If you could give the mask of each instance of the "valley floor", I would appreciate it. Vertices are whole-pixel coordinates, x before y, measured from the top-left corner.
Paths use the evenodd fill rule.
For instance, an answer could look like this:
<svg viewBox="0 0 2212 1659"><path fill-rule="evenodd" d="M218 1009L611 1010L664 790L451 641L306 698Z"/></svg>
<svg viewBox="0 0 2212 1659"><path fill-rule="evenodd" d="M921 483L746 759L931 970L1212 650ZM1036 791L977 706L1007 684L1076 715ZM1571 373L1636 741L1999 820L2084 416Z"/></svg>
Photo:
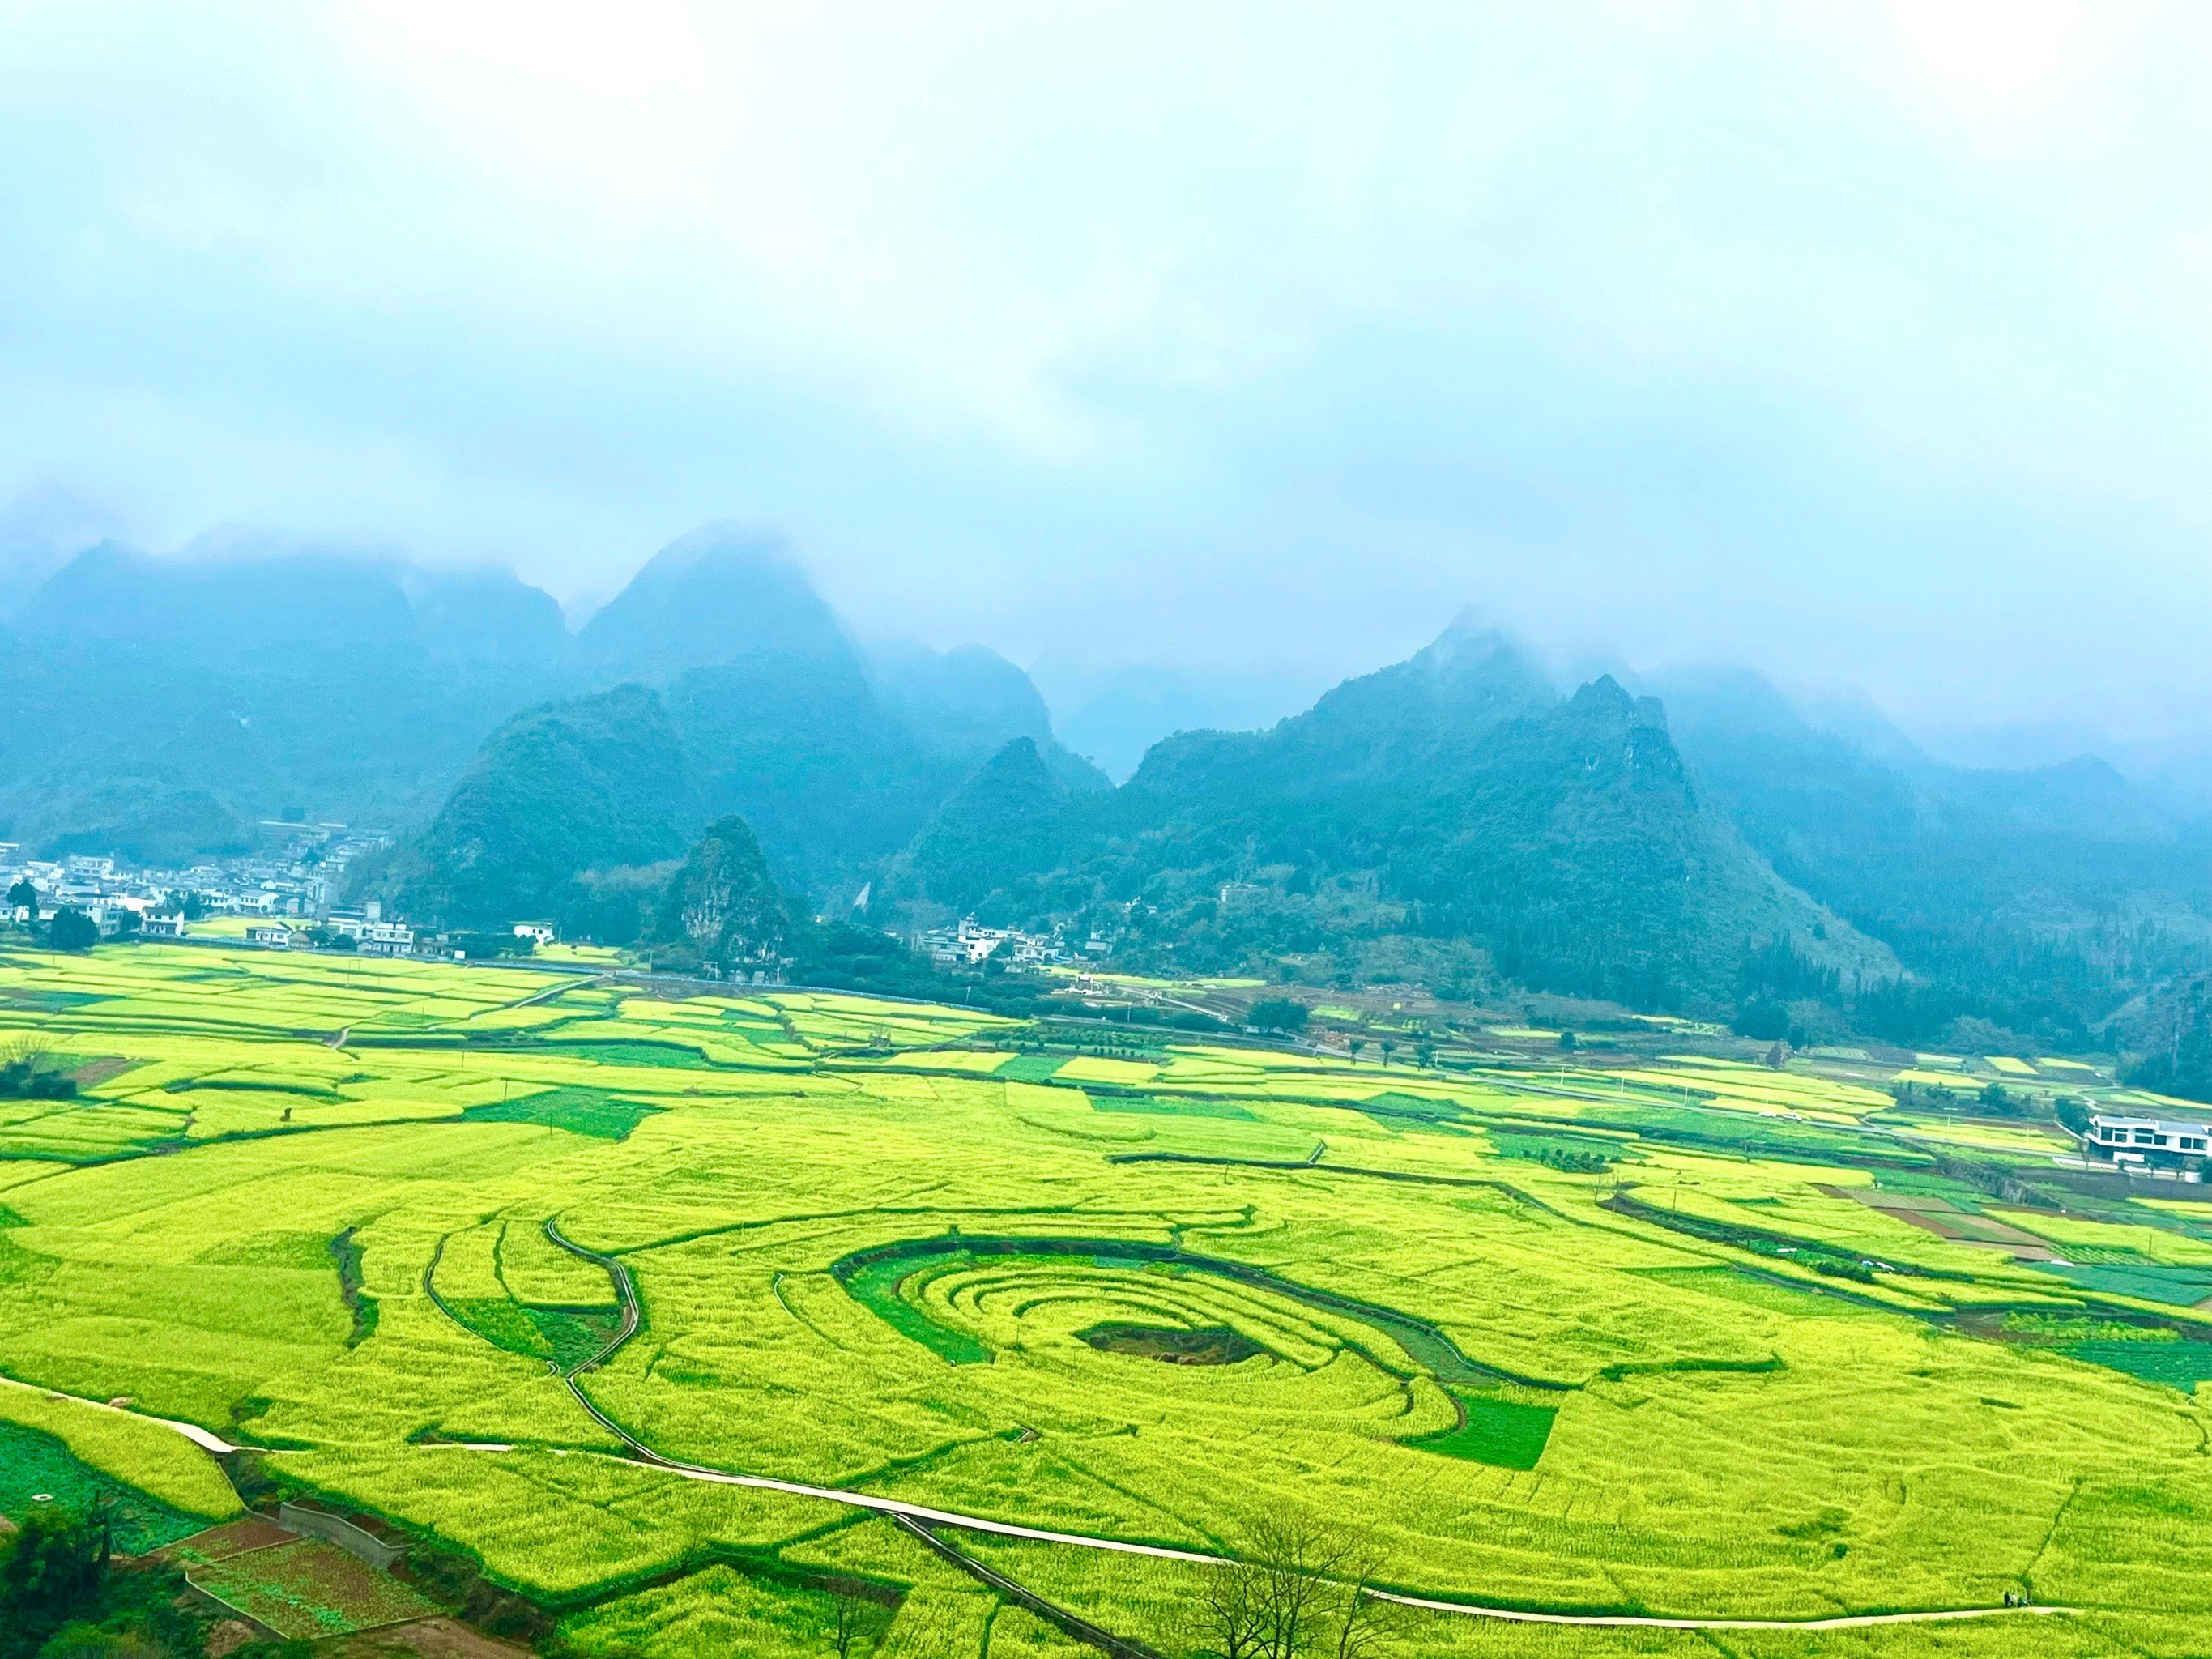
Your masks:
<svg viewBox="0 0 2212 1659"><path fill-rule="evenodd" d="M1571 1623L1407 1613L1406 1653L2188 1655L2212 1613L2212 1206L2124 1202L2046 1212L1946 1175L1945 1122L1900 1123L1887 1095L1814 1075L1743 1077L1710 1060L1610 1075L1425 1070L1152 1037L1114 1056L1041 1050L1026 1029L969 1012L795 992L685 995L459 966L147 946L0 957L0 1042L33 1035L88 1084L74 1099L0 1101L0 1423L86 1480L133 1494L170 1539L240 1510L227 1466L157 1418L254 1452L260 1480L389 1522L552 1613L565 1650L585 1655L803 1654L861 1604L860 1652L1008 1658L1078 1651L1039 1605L1171 1656L1190 1653L1208 1556L1238 1555L1270 1516L1306 1515L1367 1545L1379 1589ZM959 1517L933 1549L899 1514ZM2056 1148L2034 1142L1979 1153L2047 1164Z"/></svg>

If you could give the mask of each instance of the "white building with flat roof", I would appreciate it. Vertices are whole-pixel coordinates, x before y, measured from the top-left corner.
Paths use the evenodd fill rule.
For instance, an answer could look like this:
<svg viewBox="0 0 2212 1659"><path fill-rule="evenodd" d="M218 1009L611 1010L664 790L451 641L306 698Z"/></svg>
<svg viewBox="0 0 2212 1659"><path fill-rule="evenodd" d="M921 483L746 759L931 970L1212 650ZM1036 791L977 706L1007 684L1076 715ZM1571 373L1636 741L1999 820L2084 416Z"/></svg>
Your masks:
<svg viewBox="0 0 2212 1659"><path fill-rule="evenodd" d="M2124 1169L2179 1173L2184 1179L2198 1180L2206 1160L2212 1159L2212 1121L2136 1115L2106 1109L2092 1114L2081 1138L2084 1153Z"/></svg>

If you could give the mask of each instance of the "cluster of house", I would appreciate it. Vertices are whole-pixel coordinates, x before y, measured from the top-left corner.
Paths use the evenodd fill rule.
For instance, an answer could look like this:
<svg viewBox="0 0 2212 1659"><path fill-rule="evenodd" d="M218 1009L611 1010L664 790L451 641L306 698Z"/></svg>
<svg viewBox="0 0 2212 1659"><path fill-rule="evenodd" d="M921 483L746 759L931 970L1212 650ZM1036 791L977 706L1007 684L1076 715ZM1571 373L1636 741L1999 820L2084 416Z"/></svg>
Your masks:
<svg viewBox="0 0 2212 1659"><path fill-rule="evenodd" d="M953 927L923 930L908 942L915 951L927 954L939 966L979 966L994 957L1011 966L1028 967L1072 963L1079 958L1059 935L1042 935L1010 928L981 927L971 915ZM1085 956L1104 955L1111 949L1111 941L1094 934L1081 948Z"/></svg>
<svg viewBox="0 0 2212 1659"><path fill-rule="evenodd" d="M333 908L310 921L278 921L246 929L247 942L283 949L316 941L310 937L310 928L326 938L334 934L353 941L356 951L363 955L400 956L414 954L417 947L416 930L401 921L385 919L380 901L370 900L358 908Z"/></svg>
<svg viewBox="0 0 2212 1659"><path fill-rule="evenodd" d="M41 917L67 907L84 913L106 937L136 932L152 938L187 936L191 927L186 911L197 916L234 915L314 921L331 915L332 901L344 890L347 867L354 860L389 844L381 834L351 830L345 825L272 823L264 826L264 848L250 855L207 860L174 868L128 868L112 857L79 854L49 860L23 857L21 848L0 842L0 893L29 884ZM18 921L29 920L33 905L16 902L7 913Z"/></svg>
<svg viewBox="0 0 2212 1659"><path fill-rule="evenodd" d="M349 939L358 954L385 957L424 956L465 960L466 951L454 946L446 933L422 935L404 921L385 917L380 902L371 899L358 908L333 908L311 923L280 921L246 929L247 942L278 949L319 946L334 935ZM512 927L513 936L540 945L553 943L556 933L550 924L519 923Z"/></svg>

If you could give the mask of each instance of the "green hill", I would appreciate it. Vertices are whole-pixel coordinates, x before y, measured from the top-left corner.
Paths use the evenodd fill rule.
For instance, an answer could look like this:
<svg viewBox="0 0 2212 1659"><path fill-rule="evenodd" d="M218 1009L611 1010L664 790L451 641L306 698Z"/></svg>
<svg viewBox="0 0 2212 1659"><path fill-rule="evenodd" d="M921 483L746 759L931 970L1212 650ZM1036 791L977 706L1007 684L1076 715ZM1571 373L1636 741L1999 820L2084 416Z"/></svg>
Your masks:
<svg viewBox="0 0 2212 1659"><path fill-rule="evenodd" d="M1856 1001L1861 1028L1900 1043L1993 1048L2086 1045L2093 1027L2145 988L2201 964L2212 934L2204 904L2212 843L2203 827L2175 823L2094 757L2027 771L1985 771L1942 765L1898 733L1865 722L1854 736L1815 725L1765 680L1742 670L1705 670L1660 678L1677 737L1704 790L1784 876L1893 948L1914 977Z"/></svg>
<svg viewBox="0 0 2212 1659"><path fill-rule="evenodd" d="M988 918L1118 933L1121 961L1207 971L1281 969L1329 977L1407 975L1465 988L1495 978L1655 1007L1729 1000L1747 956L1778 934L1842 975L1893 975L1890 955L1780 879L1698 795L1666 731L1663 709L1603 678L1562 701L1510 642L1457 628L1409 661L1344 685L1267 733L1184 733L1156 745L1127 786L1106 797L1060 799L1044 788L1035 765L1009 750L946 806L885 873L885 905L971 903Z"/></svg>
<svg viewBox="0 0 2212 1659"><path fill-rule="evenodd" d="M741 817L728 815L710 824L670 880L658 906L653 931L656 967L682 970L708 967L726 975L777 965L792 938L804 925L775 884L757 838Z"/></svg>
<svg viewBox="0 0 2212 1659"><path fill-rule="evenodd" d="M398 896L400 910L422 922L449 927L496 927L517 920L556 917L580 900L575 880L583 874L650 865L681 856L698 817L696 797L684 750L656 693L624 685L592 696L549 704L514 717L489 738L412 854Z"/></svg>

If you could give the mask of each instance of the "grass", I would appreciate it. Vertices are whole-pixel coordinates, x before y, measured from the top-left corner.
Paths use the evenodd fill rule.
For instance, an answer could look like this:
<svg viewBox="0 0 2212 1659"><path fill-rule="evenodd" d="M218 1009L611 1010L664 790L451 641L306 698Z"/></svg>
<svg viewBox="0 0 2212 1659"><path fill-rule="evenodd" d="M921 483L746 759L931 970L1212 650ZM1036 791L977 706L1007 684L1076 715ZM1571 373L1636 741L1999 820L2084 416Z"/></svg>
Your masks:
<svg viewBox="0 0 2212 1659"><path fill-rule="evenodd" d="M993 1351L972 1335L935 1322L903 1292L909 1285L926 1280L933 1267L942 1268L965 1262L965 1256L951 1255L937 1258L909 1259L890 1258L863 1267L843 1281L848 1294L892 1328L954 1364L986 1364L993 1358Z"/></svg>
<svg viewBox="0 0 2212 1659"><path fill-rule="evenodd" d="M1269 1514L1304 1511L1358 1523L1423 1593L1559 1607L1754 1616L1996 1603L2021 1583L2089 1611L1997 1632L1837 1638L1824 1653L2183 1651L2212 1608L2212 1517L2188 1364L2212 1344L2085 1335L2188 1288L2203 1211L2116 1201L2078 1216L2002 1210L2060 1249L2114 1254L2069 1278L1936 1236L1847 1195L1881 1187L1979 1208L1831 1076L1654 1061L1650 1082L1574 1071L1437 1073L1176 1042L1130 1078L971 1048L1006 1028L969 1012L777 992L676 1000L583 984L518 1007L543 981L490 968L148 946L70 958L0 954L0 989L76 1000L0 1012L0 1038L34 1027L61 1049L130 1060L67 1112L0 1118L0 1413L58 1390L258 1437L289 1478L471 1553L495 1578L568 1608L563 1639L657 1657L801 1629L809 1574L848 1573L906 1592L882 1652L1064 1652L906 1535L821 1500L687 1480L630 1462L555 1375L613 1328L614 1285L544 1230L616 1258L637 1286L643 1328L578 1386L625 1430L665 1455L737 1473L856 1488L1018 1524L1214 1550ZM1171 1571L963 1537L1024 1583L1163 1647L1188 1583ZM213 1462L145 1418L69 1406L77 1459L174 1507ZM1420 1651L1628 1652L1617 1638L1441 1624ZM1085 1340L1116 1326L1232 1363L1179 1365ZM1549 1148L1605 1152L1603 1174L1508 1154ZM183 1079L289 1084L295 1091L165 1087ZM1996 1310L2060 1320L2004 1339ZM1827 1260L1878 1262L1861 1282L1812 1271ZM1810 1652L1740 1632L1730 1653ZM1656 1218L1604 1206L1620 1180Z"/></svg>
<svg viewBox="0 0 2212 1659"><path fill-rule="evenodd" d="M17 1522L43 1503L85 1510L104 1503L112 1522L115 1549L125 1554L143 1553L203 1529L206 1519L186 1514L140 1490L101 1472L76 1455L58 1437L10 1421L0 1421L0 1515Z"/></svg>
<svg viewBox="0 0 2212 1659"><path fill-rule="evenodd" d="M1444 1455L1522 1472L1536 1468L1550 1435L1558 1412L1555 1407L1462 1395L1458 1397L1466 1421L1450 1430L1419 1440L1413 1443Z"/></svg>
<svg viewBox="0 0 2212 1659"><path fill-rule="evenodd" d="M580 1085L564 1085L540 1091L509 1100L469 1106L461 1115L473 1121L540 1124L594 1139L620 1141L628 1138L647 1115L661 1108L615 1096L604 1090Z"/></svg>

